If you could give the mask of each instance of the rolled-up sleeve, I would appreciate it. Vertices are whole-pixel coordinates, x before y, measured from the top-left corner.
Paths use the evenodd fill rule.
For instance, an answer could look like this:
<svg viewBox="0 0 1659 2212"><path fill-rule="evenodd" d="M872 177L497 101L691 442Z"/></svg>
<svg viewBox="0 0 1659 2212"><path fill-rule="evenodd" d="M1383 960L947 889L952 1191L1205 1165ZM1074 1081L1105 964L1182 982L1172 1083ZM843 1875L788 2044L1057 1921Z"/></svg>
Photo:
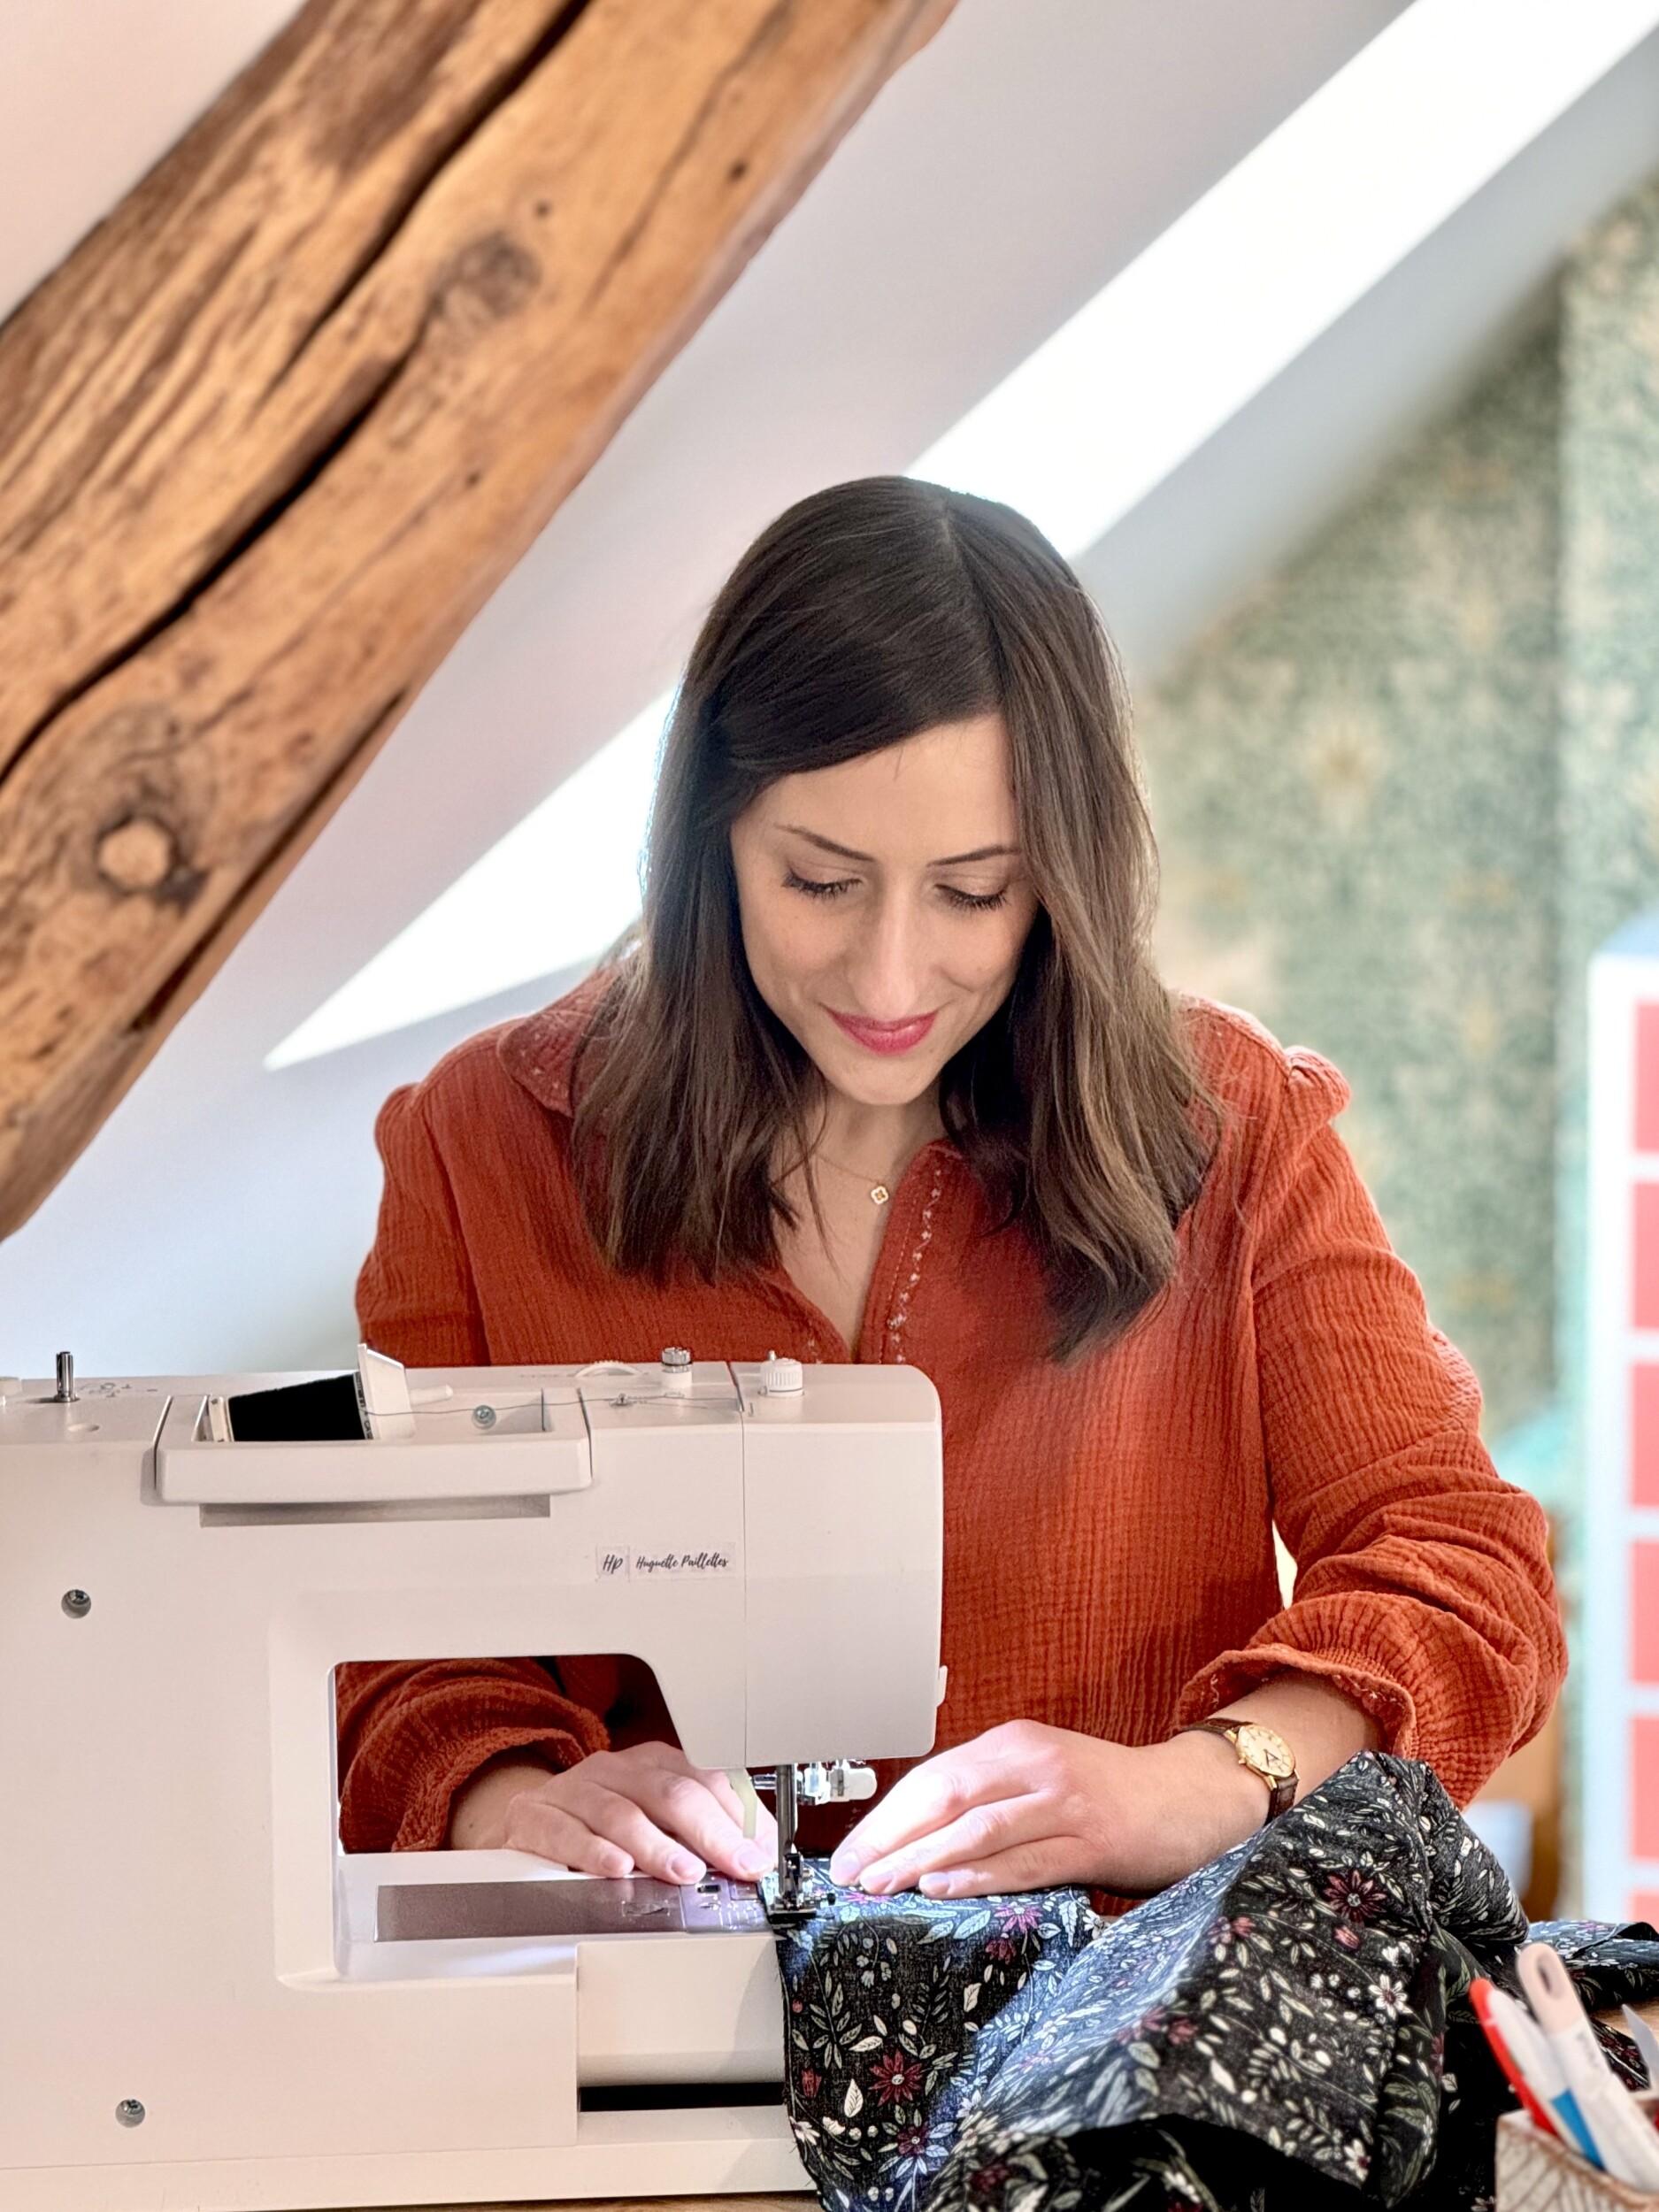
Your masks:
<svg viewBox="0 0 1659 2212"><path fill-rule="evenodd" d="M481 1767L503 1753L519 1752L562 1772L609 1745L608 1729L598 1713L562 1694L545 1668L532 1659L475 1660L419 1663L349 1663L336 1669L336 1700L341 1781L341 1840L347 1852L442 1848L456 1794Z"/></svg>
<svg viewBox="0 0 1659 2212"><path fill-rule="evenodd" d="M1294 1598L1240 1648L1221 1654L1185 1687L1181 1718L1197 1718L1277 1674L1292 1671L1327 1678L1375 1719L1385 1748L1429 1763L1459 1801L1468 1801L1505 1756L1542 1725L1563 1679L1565 1653L1541 1508L1499 1477L1479 1440L1480 1394L1470 1366L1430 1323L1417 1279L1395 1254L1332 1120L1348 1100L1340 1077L1313 1055L1290 1055L1281 1110L1261 1159L1261 1187L1255 1196L1252 1294L1261 1419L1276 1523L1297 1565Z"/></svg>

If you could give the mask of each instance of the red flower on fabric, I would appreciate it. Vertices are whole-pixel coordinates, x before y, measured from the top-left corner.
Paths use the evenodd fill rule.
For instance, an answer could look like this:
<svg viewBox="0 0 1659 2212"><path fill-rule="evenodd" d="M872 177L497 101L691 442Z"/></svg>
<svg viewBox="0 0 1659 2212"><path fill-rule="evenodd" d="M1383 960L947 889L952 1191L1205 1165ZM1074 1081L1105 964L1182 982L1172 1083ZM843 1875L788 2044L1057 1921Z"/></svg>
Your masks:
<svg viewBox="0 0 1659 2212"><path fill-rule="evenodd" d="M1018 1901L995 1907L995 1916L998 1926L1005 1935L1027 1933L1036 1929L1041 1918L1041 1907L1033 1901Z"/></svg>
<svg viewBox="0 0 1659 2212"><path fill-rule="evenodd" d="M1323 1886L1324 1900L1346 1921L1362 1924L1378 1917L1387 1905L1386 1893L1379 1882L1355 1870L1339 1870L1328 1875Z"/></svg>
<svg viewBox="0 0 1659 2212"><path fill-rule="evenodd" d="M821 2086L822 2078L813 2069L804 2069L800 2078L802 2094L810 2100L816 2097Z"/></svg>
<svg viewBox="0 0 1659 2212"><path fill-rule="evenodd" d="M872 2068L872 2080L879 2093L881 2105L912 2101L919 2091L923 2078L923 2069L919 2062L907 2061L902 2053L895 2050L884 2054Z"/></svg>
<svg viewBox="0 0 1659 2212"><path fill-rule="evenodd" d="M1333 1932L1335 1942L1349 1951L1356 1952L1360 1949L1362 1939L1358 1929L1345 1924L1337 1926Z"/></svg>
<svg viewBox="0 0 1659 2212"><path fill-rule="evenodd" d="M1011 1962L1016 1955L1014 1944L1005 1937L995 1937L987 1939L985 1945L985 1950L987 1956L1002 1962Z"/></svg>

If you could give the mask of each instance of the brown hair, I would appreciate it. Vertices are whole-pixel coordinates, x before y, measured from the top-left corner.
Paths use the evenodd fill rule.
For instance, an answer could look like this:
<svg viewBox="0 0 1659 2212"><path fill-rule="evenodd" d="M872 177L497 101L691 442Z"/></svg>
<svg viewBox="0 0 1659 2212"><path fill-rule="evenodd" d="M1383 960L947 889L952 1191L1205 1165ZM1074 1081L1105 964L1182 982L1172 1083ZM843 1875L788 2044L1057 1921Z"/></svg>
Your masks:
<svg viewBox="0 0 1659 2212"><path fill-rule="evenodd" d="M1120 671L1094 606L1068 566L1032 524L1006 506L900 477L835 486L794 505L746 553L703 623L671 718L651 819L641 939L606 992L580 1059L575 1147L592 1233L613 1265L662 1277L681 1263L705 1278L772 1258L778 1219L795 1217L778 1185L780 1160L805 1156L818 1077L805 1052L758 995L743 954L728 833L736 818L772 780L871 753L934 726L1000 710L1010 735L1013 795L1038 911L1009 999L941 1071L940 1114L1005 1228L1017 1225L1032 1240L1047 1277L1059 1358L1117 1334L1162 1289L1176 1265L1175 1225L1198 1193L1210 1151L1203 1096L1148 948L1156 870Z"/></svg>

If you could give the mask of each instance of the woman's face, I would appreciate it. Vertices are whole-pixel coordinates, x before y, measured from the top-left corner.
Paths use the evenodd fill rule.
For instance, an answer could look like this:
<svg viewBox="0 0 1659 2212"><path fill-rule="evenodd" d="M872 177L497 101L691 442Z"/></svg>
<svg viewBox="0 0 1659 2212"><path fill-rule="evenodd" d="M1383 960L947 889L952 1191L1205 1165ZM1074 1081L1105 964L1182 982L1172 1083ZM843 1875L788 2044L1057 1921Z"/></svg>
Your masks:
<svg viewBox="0 0 1659 2212"><path fill-rule="evenodd" d="M1009 993L1037 905L1023 862L1010 773L1008 733L1000 713L935 727L843 764L785 777L767 787L733 824L731 840L745 949L757 990L837 1093L871 1106L910 1103L929 1091L947 1061L986 1023Z"/></svg>

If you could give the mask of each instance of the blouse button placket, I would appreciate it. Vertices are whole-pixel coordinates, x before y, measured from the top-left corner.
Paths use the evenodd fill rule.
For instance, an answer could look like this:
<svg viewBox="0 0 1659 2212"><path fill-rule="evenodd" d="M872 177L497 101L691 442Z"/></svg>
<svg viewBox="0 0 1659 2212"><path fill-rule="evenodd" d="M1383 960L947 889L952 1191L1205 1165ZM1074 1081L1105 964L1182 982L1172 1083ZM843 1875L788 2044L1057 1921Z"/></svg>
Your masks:
<svg viewBox="0 0 1659 2212"><path fill-rule="evenodd" d="M902 1340L912 1295L919 1280L926 1251L932 1239L934 1211L942 1191L942 1175L936 1173L921 1214L916 1242L910 1256L909 1270L890 1310L887 1325L887 1345L888 1358L892 1363L906 1363Z"/></svg>

